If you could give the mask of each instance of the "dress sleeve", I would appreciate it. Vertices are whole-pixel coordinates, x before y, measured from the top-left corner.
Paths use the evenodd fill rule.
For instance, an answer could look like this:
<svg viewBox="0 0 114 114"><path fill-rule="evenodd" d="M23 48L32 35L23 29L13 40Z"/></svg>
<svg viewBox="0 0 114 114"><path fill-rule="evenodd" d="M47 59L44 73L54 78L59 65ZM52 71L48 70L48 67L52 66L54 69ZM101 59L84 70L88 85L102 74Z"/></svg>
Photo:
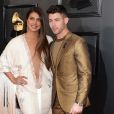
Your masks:
<svg viewBox="0 0 114 114"><path fill-rule="evenodd" d="M53 38L51 36L47 35L46 35L49 45L53 40Z"/></svg>
<svg viewBox="0 0 114 114"><path fill-rule="evenodd" d="M10 72L11 71L11 67L13 66L14 55L13 57L14 53L13 55L14 51L14 43L13 45L12 41L10 41L5 48L2 53L0 57L0 72Z"/></svg>

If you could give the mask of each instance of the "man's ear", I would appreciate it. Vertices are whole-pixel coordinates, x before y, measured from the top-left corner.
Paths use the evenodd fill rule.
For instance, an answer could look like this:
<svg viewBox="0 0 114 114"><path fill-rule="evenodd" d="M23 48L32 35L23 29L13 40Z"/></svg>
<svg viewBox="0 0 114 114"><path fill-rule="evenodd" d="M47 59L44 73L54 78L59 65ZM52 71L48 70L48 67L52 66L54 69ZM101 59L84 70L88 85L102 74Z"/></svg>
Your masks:
<svg viewBox="0 0 114 114"><path fill-rule="evenodd" d="M65 20L65 24L67 24L69 22L69 18L67 17L65 17L64 20Z"/></svg>

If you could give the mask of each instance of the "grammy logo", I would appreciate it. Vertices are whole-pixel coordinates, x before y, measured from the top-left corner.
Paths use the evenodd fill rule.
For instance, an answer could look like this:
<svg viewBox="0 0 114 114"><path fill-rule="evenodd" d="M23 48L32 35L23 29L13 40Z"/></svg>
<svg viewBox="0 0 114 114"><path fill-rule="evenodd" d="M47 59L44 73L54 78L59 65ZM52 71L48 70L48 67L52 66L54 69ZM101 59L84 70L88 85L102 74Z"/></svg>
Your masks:
<svg viewBox="0 0 114 114"><path fill-rule="evenodd" d="M13 16L12 17L12 23L14 27L14 30L17 31L22 31L23 29L23 21L24 20L20 19L19 13L18 12L14 12Z"/></svg>

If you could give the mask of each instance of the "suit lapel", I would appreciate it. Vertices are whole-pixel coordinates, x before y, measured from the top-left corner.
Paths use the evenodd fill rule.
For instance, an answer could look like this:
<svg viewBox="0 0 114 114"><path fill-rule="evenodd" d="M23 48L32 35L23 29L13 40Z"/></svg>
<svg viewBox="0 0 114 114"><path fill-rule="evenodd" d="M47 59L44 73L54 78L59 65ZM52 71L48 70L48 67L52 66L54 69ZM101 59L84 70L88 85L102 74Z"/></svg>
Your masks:
<svg viewBox="0 0 114 114"><path fill-rule="evenodd" d="M62 43L57 55L56 62L56 66L58 66L58 64L64 52L64 49L66 48L64 48L66 41L65 39Z"/></svg>
<svg viewBox="0 0 114 114"><path fill-rule="evenodd" d="M53 54L52 56L52 51L54 44L53 46L54 43L51 44L50 49L50 53L52 64L52 69L55 73L54 69L55 71L60 61L66 52L72 45L73 41L71 40L72 34L73 33L69 33L66 37L62 44L61 45L56 58L56 65L54 65Z"/></svg>
<svg viewBox="0 0 114 114"><path fill-rule="evenodd" d="M52 65L52 69L54 70L58 67L55 66L57 66L59 61L62 56L62 53L64 53L64 49L66 41L67 40L64 40L61 45L56 58L56 65L54 65L54 61L52 51L54 45L53 44L55 43L52 43L50 49L50 53Z"/></svg>
<svg viewBox="0 0 114 114"><path fill-rule="evenodd" d="M65 39L62 44L58 53L56 61L56 67L57 67L60 61L66 52L72 45L72 43L73 43L71 39L72 35L71 32Z"/></svg>

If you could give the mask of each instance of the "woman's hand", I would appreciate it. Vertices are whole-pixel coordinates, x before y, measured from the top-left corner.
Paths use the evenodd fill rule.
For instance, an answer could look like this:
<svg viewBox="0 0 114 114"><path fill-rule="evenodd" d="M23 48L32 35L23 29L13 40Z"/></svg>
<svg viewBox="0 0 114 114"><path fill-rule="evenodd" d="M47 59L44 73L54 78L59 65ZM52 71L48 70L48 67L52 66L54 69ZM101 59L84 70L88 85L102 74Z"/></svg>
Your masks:
<svg viewBox="0 0 114 114"><path fill-rule="evenodd" d="M17 76L19 77L14 78L16 77L13 78L12 83L16 84L17 85L22 85L23 86L27 84L27 77L23 76Z"/></svg>
<svg viewBox="0 0 114 114"><path fill-rule="evenodd" d="M27 77L23 76L14 77L14 75L10 72L4 72L7 77L9 78L12 83L18 85L22 85L23 86L27 84Z"/></svg>

